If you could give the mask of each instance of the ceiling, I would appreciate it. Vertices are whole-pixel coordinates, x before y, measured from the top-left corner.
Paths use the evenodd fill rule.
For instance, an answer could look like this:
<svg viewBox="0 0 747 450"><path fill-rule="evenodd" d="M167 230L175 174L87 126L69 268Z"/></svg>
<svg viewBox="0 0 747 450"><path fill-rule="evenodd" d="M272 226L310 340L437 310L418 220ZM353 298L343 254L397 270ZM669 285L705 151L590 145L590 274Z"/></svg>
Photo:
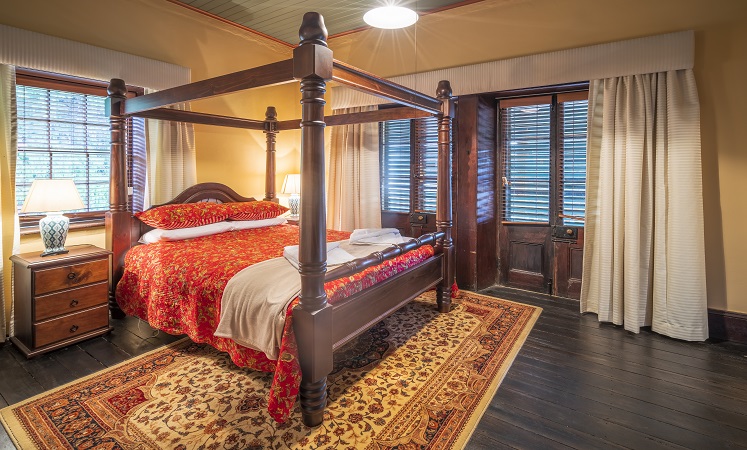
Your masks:
<svg viewBox="0 0 747 450"><path fill-rule="evenodd" d="M323 15L330 36L344 34L368 27L363 20L364 13L375 7L393 4L410 8L416 11L421 15L474 3L481 0L322 0L168 0L174 3L241 27L252 30L271 38L294 46L299 43L298 31L304 12L315 11Z"/></svg>

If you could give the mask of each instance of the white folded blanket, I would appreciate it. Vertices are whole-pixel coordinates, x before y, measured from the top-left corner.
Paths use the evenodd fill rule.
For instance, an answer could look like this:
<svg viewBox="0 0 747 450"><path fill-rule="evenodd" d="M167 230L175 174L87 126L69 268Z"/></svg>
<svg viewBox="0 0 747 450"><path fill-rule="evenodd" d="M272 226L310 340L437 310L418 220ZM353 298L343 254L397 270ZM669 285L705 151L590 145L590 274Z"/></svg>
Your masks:
<svg viewBox="0 0 747 450"><path fill-rule="evenodd" d="M374 228L370 229L357 229L353 231L350 237L350 243L358 245L383 245L400 244L406 241L401 235L398 229L394 228Z"/></svg>
<svg viewBox="0 0 747 450"><path fill-rule="evenodd" d="M289 260L281 257L257 263L240 271L229 280L224 290L221 302L221 318L214 335L232 339L241 345L264 352L270 360L277 360L285 321L285 316L288 305L300 293L301 281L298 269L291 264ZM328 265L337 264L370 255L371 247L350 245L347 241L328 243L334 250L338 250L334 256L345 254L344 261L337 260L328 261ZM298 248L294 250L297 260Z"/></svg>
<svg viewBox="0 0 747 450"><path fill-rule="evenodd" d="M340 247L341 242L331 242L327 244L327 267L339 265L352 260L356 258L355 257ZM299 245L287 246L284 249L283 255L297 270L299 266Z"/></svg>

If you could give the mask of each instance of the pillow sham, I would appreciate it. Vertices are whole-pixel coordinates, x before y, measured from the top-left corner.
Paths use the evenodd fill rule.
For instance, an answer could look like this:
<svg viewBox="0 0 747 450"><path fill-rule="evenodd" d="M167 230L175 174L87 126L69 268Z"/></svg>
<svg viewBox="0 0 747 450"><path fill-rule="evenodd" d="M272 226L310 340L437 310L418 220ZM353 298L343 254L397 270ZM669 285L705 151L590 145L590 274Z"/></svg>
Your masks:
<svg viewBox="0 0 747 450"><path fill-rule="evenodd" d="M223 221L227 219L231 211L222 204L206 202L165 205L154 207L142 212L136 213L135 217L150 226L155 228L168 230L201 226Z"/></svg>
<svg viewBox="0 0 747 450"><path fill-rule="evenodd" d="M148 232L141 236L139 242L147 244L163 241L176 241L189 239L232 231L254 228L259 228L273 226L282 224L286 222L286 217L276 217L276 218L252 221L226 221L195 227L169 230L161 229L155 229Z"/></svg>
<svg viewBox="0 0 747 450"><path fill-rule="evenodd" d="M230 212L228 218L231 220L241 221L254 220L258 220L274 218L288 211L288 208L277 203L268 201L255 201L251 202L235 202L222 204Z"/></svg>

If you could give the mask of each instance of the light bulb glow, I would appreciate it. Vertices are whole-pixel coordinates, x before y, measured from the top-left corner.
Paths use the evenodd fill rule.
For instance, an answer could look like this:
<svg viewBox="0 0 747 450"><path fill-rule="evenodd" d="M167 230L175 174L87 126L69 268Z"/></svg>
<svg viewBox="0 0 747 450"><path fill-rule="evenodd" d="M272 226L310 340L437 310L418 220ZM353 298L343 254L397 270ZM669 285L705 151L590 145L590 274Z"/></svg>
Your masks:
<svg viewBox="0 0 747 450"><path fill-rule="evenodd" d="M417 22L419 15L414 11L405 7L395 6L386 6L373 9L364 14L363 19L369 25L376 28L391 29L405 28Z"/></svg>

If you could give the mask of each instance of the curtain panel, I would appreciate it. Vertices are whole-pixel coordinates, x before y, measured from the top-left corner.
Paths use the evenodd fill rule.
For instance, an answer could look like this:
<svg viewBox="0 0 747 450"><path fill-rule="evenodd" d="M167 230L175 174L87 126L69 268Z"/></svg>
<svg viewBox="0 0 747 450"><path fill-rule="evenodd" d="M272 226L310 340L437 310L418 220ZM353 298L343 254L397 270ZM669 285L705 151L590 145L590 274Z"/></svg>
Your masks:
<svg viewBox="0 0 747 450"><path fill-rule="evenodd" d="M0 278L0 302L2 306L0 310L0 342L4 341L7 334L13 335L12 324L13 294L12 289L12 266L9 262L9 257L16 252L20 244L20 237L16 207L15 188L15 171L17 151L15 89L15 69L12 65L0 65L0 207L2 214L2 219L0 223L0 236L2 236L2 257L0 261L0 270L3 274Z"/></svg>
<svg viewBox="0 0 747 450"><path fill-rule="evenodd" d="M381 228L381 216L379 144L379 132L378 123L354 124L356 125L337 126L332 129L329 151L327 226L337 230L352 231L357 228ZM378 108L369 106L335 110L334 114L342 114L374 110Z"/></svg>
<svg viewBox="0 0 747 450"><path fill-rule="evenodd" d="M597 313L600 321L611 322L637 334L642 326L651 326L653 331L678 339L697 341L708 339L703 216L699 102L692 69L626 76L591 81L589 97L589 129L587 147L587 199L581 301L581 311Z"/></svg>
<svg viewBox="0 0 747 450"><path fill-rule="evenodd" d="M143 209L169 201L185 189L196 184L196 155L193 125L189 123L145 119L146 135L146 144L147 174ZM189 110L189 105L174 105L173 109ZM146 94L156 91L146 89Z"/></svg>

